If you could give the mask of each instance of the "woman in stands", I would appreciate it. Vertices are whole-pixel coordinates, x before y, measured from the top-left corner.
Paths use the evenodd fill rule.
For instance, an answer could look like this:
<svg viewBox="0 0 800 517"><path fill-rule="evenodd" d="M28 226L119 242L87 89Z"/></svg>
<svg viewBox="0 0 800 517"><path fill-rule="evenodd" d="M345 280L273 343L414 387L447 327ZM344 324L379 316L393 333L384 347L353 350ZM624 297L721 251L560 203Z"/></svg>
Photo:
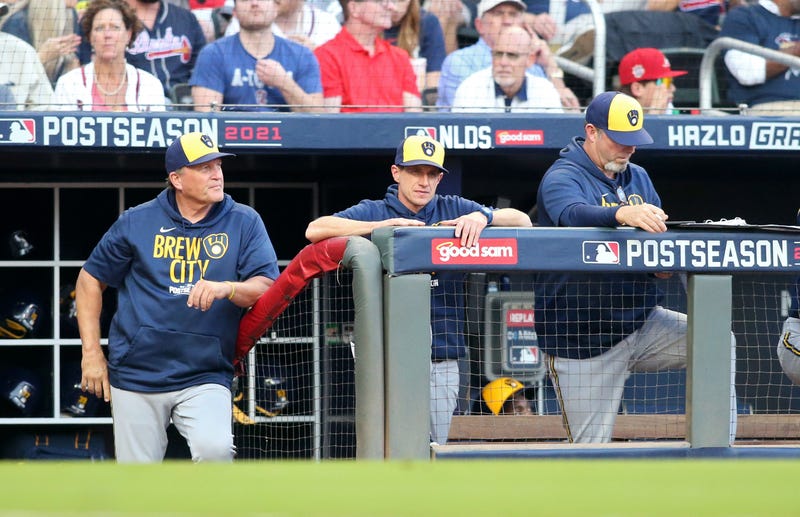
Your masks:
<svg viewBox="0 0 800 517"><path fill-rule="evenodd" d="M142 29L142 24L125 0L92 0L82 17L81 26L91 45L93 53L93 62L71 71L58 80L55 90L56 104L59 109L68 110L121 111L165 111L165 100L162 85L158 78L147 72L126 63L125 51Z"/></svg>
<svg viewBox="0 0 800 517"><path fill-rule="evenodd" d="M76 53L81 40L77 33L77 20L75 9L76 0L19 0L13 4L12 11L3 21L0 30L20 38L35 48L50 81L53 86L61 75L77 67L79 63Z"/></svg>
<svg viewBox="0 0 800 517"><path fill-rule="evenodd" d="M436 100L436 95L442 64L446 55L444 34L438 18L432 14L421 9L419 0L398 0L392 13L392 27L384 32L384 38L391 43L407 51L418 75L424 72L424 82L420 78L419 87L424 105L433 106Z"/></svg>

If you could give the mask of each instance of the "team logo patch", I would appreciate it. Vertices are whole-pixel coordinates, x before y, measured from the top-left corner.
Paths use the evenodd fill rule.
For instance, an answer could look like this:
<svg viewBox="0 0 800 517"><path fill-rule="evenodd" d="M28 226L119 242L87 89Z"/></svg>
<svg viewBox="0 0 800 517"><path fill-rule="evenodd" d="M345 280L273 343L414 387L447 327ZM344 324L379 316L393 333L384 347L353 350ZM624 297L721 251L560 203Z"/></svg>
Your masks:
<svg viewBox="0 0 800 517"><path fill-rule="evenodd" d="M583 262L589 264L620 264L619 253L619 243L615 241L585 241L582 243L583 253Z"/></svg>
<svg viewBox="0 0 800 517"><path fill-rule="evenodd" d="M423 153L427 156L429 157L433 156L433 155L435 151L435 147L433 143L428 141L421 143L421 148Z"/></svg>
<svg viewBox="0 0 800 517"><path fill-rule="evenodd" d="M8 118L0 119L0 143L35 143L35 119Z"/></svg>
<svg viewBox="0 0 800 517"><path fill-rule="evenodd" d="M634 109L631 110L627 112L627 118L631 126L637 126L639 121L639 114L638 110Z"/></svg>
<svg viewBox="0 0 800 517"><path fill-rule="evenodd" d="M632 68L632 74L635 78L639 79L643 77L645 72L645 70L643 66L638 64Z"/></svg>
<svg viewBox="0 0 800 517"><path fill-rule="evenodd" d="M204 134L203 134L200 139L201 142L207 147L211 149L214 148L214 143L208 135Z"/></svg>
<svg viewBox="0 0 800 517"><path fill-rule="evenodd" d="M203 247L207 255L212 259L218 259L224 256L229 246L228 238L227 234L222 233L218 234L213 234L206 236L203 240Z"/></svg>

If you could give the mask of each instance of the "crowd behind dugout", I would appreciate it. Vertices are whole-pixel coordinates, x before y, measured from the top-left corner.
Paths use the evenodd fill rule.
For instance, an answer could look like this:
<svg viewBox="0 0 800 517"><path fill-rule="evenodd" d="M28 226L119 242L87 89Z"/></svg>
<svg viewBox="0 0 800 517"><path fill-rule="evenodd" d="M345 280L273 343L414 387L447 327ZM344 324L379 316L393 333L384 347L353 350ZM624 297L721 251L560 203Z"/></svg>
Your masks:
<svg viewBox="0 0 800 517"><path fill-rule="evenodd" d="M560 113L579 110L590 102L593 85L558 66L566 60L591 67L595 49L595 28L589 5L579 0L12 0L0 6L0 110L201 111L408 112L423 111ZM619 89L636 97L650 114L697 112L698 68L703 50L717 37L725 36L800 57L800 0L597 0L604 13L607 37L603 45L609 69L607 89ZM800 112L800 70L737 49L725 50L716 80L718 113L760 113L791 115Z"/></svg>

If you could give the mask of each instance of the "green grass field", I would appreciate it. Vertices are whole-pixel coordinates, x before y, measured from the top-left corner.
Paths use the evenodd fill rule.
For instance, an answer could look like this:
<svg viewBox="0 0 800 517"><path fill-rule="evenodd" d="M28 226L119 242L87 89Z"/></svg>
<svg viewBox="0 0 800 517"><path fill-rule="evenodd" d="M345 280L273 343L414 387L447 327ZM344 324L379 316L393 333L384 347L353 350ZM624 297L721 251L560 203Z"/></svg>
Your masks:
<svg viewBox="0 0 800 517"><path fill-rule="evenodd" d="M800 516L796 487L800 465L796 460L546 460L402 462L245 462L228 465L178 463L138 466L98 463L0 462L0 516L26 517L64 515L81 517L150 515L163 516L413 516L633 516Z"/></svg>

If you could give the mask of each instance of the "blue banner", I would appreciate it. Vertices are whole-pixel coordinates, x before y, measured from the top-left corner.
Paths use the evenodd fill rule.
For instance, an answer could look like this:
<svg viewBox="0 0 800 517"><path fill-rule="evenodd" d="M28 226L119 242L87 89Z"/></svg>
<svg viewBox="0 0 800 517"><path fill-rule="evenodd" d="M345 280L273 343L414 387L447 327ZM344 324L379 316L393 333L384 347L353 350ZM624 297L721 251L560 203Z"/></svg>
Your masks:
<svg viewBox="0 0 800 517"><path fill-rule="evenodd" d="M711 273L751 272L800 272L800 233L772 231L737 231L733 228L718 231L677 229L661 233L650 233L630 228L609 229L587 228L486 228L477 245L469 248L460 246L459 240L454 238L452 228L428 227L424 228L382 228L373 232L373 241L380 248L385 268L390 274L442 271L520 271L647 272L676 271Z"/></svg>
<svg viewBox="0 0 800 517"><path fill-rule="evenodd" d="M118 152L120 148L136 151L148 151L165 148L179 135L191 131L203 131L214 137L222 147L256 152L291 151L323 151L392 150L403 137L415 134L426 134L440 141L450 151L501 150L560 150L575 136L583 135L582 115L526 114L483 115L426 113L414 114L325 114L220 112L216 113L175 112L158 113L50 112L0 112L0 146L42 146L50 148L78 148L87 147ZM800 119L783 118L676 116L653 116L644 123L656 142L646 150L675 150L707 152L784 152L800 150Z"/></svg>

